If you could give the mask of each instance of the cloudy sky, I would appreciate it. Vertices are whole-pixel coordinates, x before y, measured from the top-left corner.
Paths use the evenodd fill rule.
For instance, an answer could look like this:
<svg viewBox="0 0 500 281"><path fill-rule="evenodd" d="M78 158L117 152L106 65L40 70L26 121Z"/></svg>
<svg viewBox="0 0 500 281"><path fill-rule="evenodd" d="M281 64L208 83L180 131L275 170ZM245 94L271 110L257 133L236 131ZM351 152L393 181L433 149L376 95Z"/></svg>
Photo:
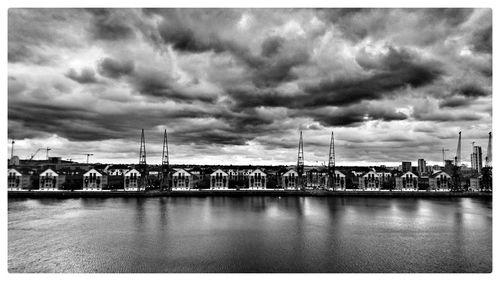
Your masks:
<svg viewBox="0 0 500 281"><path fill-rule="evenodd" d="M303 131L305 164L321 164L327 160L331 131L335 134L337 161L340 165L397 164L424 158L432 163L441 163L443 147L450 149L446 158L454 157L459 130L463 136L463 160L470 160L471 142L475 141L486 151L488 133L491 129L492 101L492 14L490 9L197 9L9 9L8 24L8 138L16 139L15 154L24 159L41 147L52 147L51 155L85 162L84 153L94 153L93 161L124 163L138 163L140 129L145 128L148 163L160 163L164 128L169 134L171 163L270 164L292 164L296 162L299 130ZM40 152L35 159L43 159L46 153Z"/></svg>

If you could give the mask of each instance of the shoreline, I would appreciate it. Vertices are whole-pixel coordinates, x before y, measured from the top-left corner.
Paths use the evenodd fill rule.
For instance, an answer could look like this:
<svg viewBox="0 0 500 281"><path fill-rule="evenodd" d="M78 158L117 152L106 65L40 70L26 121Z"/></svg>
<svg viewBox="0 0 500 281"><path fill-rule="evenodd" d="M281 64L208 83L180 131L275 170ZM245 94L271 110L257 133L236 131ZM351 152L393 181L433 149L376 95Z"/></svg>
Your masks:
<svg viewBox="0 0 500 281"><path fill-rule="evenodd" d="M411 191L328 191L308 190L304 191L294 190L193 190L160 191L137 192L131 191L43 191L31 190L33 191L8 191L8 198L103 198L109 198L124 197L128 198L135 197L139 198L148 197L199 197L222 196L242 197L247 196L291 196L324 197L398 197L418 198L421 197L437 197L441 198L458 197L473 197L492 198L492 192L457 192Z"/></svg>

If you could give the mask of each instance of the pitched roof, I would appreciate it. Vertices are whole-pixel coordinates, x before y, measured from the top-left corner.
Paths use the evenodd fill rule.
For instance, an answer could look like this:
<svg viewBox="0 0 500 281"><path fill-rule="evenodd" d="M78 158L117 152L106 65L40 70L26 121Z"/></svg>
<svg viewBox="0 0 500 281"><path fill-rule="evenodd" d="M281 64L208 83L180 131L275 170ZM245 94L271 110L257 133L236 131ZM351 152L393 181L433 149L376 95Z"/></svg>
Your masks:
<svg viewBox="0 0 500 281"><path fill-rule="evenodd" d="M442 171L437 171L435 172L431 175L429 176L432 178L434 178L440 175L440 174L444 174L445 176L450 177L446 172Z"/></svg>
<svg viewBox="0 0 500 281"><path fill-rule="evenodd" d="M211 173L210 175L215 175L217 173L222 173L222 174L227 176L228 174L224 171L220 169L217 169L217 170Z"/></svg>
<svg viewBox="0 0 500 281"><path fill-rule="evenodd" d="M260 172L265 175L266 174L262 169L258 168L254 170L249 174L253 174L259 171Z"/></svg>
<svg viewBox="0 0 500 281"><path fill-rule="evenodd" d="M372 173L376 176L374 177L379 177L376 172L372 171L374 170L370 170L366 172L363 173L363 175L362 173L360 177L364 177L366 175L370 173Z"/></svg>

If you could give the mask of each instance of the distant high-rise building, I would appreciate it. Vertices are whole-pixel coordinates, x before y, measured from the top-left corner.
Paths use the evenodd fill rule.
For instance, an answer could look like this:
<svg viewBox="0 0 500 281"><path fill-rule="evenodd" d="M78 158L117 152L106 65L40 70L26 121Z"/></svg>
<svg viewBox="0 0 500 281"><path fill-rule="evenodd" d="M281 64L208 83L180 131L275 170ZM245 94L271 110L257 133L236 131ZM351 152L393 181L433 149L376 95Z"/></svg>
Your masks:
<svg viewBox="0 0 500 281"><path fill-rule="evenodd" d="M445 163L444 170L447 174L451 174L453 173L454 161L452 160L445 160Z"/></svg>
<svg viewBox="0 0 500 281"><path fill-rule="evenodd" d="M418 171L419 175L421 175L425 173L426 173L426 161L423 159L418 159Z"/></svg>
<svg viewBox="0 0 500 281"><path fill-rule="evenodd" d="M481 172L482 166L482 151L480 146L474 146L473 148L473 152L471 155L471 165L473 170L479 172Z"/></svg>
<svg viewBox="0 0 500 281"><path fill-rule="evenodd" d="M411 171L411 169L412 163L410 162L404 162L403 160L402 165L402 171L405 172Z"/></svg>

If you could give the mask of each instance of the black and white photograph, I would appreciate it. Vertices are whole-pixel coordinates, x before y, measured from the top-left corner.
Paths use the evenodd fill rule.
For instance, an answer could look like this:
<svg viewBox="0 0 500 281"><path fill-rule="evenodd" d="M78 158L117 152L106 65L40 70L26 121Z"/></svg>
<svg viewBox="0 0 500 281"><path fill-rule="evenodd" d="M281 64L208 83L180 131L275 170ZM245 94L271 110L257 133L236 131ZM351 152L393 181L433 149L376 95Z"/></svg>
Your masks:
<svg viewBox="0 0 500 281"><path fill-rule="evenodd" d="M206 6L142 7L46 7L12 6L4 9L6 28L4 136L7 187L5 192L6 274L14 278L25 273L481 273L493 276L493 15L499 11L494 7L262 7L248 2L242 7Z"/></svg>

